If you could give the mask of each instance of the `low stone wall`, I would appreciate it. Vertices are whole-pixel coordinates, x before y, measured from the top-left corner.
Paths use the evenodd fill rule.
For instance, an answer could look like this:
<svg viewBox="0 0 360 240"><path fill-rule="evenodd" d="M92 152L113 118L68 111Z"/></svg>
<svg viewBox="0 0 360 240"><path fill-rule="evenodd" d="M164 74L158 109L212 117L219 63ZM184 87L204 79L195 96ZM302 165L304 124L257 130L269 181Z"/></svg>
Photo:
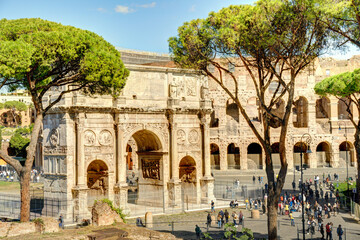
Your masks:
<svg viewBox="0 0 360 240"><path fill-rule="evenodd" d="M22 223L14 222L0 222L0 237L9 237L38 232L47 233L58 232L59 230L58 223L56 219L48 217L42 217L40 221L44 223L43 225L38 223L32 222L26 222Z"/></svg>

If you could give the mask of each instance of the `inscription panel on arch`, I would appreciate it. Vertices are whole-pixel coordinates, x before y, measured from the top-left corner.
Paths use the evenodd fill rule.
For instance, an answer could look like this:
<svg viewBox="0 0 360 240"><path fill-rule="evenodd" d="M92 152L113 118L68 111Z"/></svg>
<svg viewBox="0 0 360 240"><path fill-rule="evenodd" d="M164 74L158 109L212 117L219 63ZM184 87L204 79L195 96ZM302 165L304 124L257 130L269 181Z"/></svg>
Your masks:
<svg viewBox="0 0 360 240"><path fill-rule="evenodd" d="M160 180L160 161L155 159L142 159L142 168L143 178L146 179L151 179Z"/></svg>

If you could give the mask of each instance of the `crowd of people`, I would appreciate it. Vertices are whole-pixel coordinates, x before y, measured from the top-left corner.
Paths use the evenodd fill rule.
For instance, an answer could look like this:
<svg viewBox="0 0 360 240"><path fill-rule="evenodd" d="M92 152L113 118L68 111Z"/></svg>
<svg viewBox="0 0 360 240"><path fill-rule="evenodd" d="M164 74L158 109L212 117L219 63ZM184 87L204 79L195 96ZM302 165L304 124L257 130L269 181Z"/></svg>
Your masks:
<svg viewBox="0 0 360 240"><path fill-rule="evenodd" d="M1 171L0 172L0 179L3 180L11 182L13 182L15 178L15 171L5 170Z"/></svg>
<svg viewBox="0 0 360 240"><path fill-rule="evenodd" d="M4 171L0 171L0 180L6 181L10 182L19 181L17 173L13 170L2 170ZM30 178L31 182L40 182L41 180L42 174L43 176L43 171L39 171L35 169L32 169L31 171Z"/></svg>
<svg viewBox="0 0 360 240"><path fill-rule="evenodd" d="M335 189L330 174L325 178L324 174L322 183L319 176L317 175L312 179L306 179L303 184L300 178L298 186L300 193L296 194L289 194L286 192L280 196L278 207L280 215L288 215L291 222L291 226L295 226L293 214L296 212L302 213L303 210L306 217L306 225L307 223L306 232L308 234L314 234L317 230L321 235L321 239L325 239L325 233L326 235L326 239L333 239L332 233L333 229L333 223L327 219L329 219L339 213L340 205L340 200L339 191ZM340 224L337 229L337 236L342 240L343 230ZM338 180L338 176L335 172L334 176L334 180ZM303 197L301 194L301 190L303 190ZM295 191L294 182L293 183L294 192Z"/></svg>

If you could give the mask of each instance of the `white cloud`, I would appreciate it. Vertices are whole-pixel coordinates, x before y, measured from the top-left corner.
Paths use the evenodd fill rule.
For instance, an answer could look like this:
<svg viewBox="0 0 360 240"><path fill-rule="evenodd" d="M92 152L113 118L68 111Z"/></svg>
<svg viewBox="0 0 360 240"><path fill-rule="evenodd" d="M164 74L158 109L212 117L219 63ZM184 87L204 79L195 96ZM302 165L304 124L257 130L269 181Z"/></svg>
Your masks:
<svg viewBox="0 0 360 240"><path fill-rule="evenodd" d="M156 2L152 2L152 3L140 5L136 5L139 7L144 8L152 8L156 6Z"/></svg>
<svg viewBox="0 0 360 240"><path fill-rule="evenodd" d="M102 8L97 8L97 11L104 13L106 12L106 9Z"/></svg>
<svg viewBox="0 0 360 240"><path fill-rule="evenodd" d="M189 12L195 12L196 8L195 7L197 6L193 5L192 5L189 10Z"/></svg>
<svg viewBox="0 0 360 240"><path fill-rule="evenodd" d="M118 5L115 7L115 11L119 13L127 14L128 13L134 12L134 10L126 6Z"/></svg>

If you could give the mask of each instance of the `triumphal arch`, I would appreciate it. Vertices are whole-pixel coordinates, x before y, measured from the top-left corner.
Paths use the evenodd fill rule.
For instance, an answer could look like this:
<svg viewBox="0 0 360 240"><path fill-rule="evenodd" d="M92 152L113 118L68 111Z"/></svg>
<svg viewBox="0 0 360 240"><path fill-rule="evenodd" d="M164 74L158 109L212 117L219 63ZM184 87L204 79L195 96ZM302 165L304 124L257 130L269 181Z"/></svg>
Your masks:
<svg viewBox="0 0 360 240"><path fill-rule="evenodd" d="M166 67L159 67L136 64L125 65L130 71L130 75L120 97L115 99L109 96L87 97L79 93L67 94L43 121L43 166L45 174L44 194L47 199L64 199L67 203L60 211L67 219L82 219L89 216L89 210L95 199L107 198L113 201L115 205L125 208L127 204L128 192L127 173L132 169L137 170L138 193L136 203L145 205L160 206L165 209L180 206L182 192L188 192L188 200L197 203L207 203L214 199L210 160L210 125L211 103L208 97L208 84L206 78L193 71ZM57 96L59 89L55 89L48 97L49 101Z"/></svg>

